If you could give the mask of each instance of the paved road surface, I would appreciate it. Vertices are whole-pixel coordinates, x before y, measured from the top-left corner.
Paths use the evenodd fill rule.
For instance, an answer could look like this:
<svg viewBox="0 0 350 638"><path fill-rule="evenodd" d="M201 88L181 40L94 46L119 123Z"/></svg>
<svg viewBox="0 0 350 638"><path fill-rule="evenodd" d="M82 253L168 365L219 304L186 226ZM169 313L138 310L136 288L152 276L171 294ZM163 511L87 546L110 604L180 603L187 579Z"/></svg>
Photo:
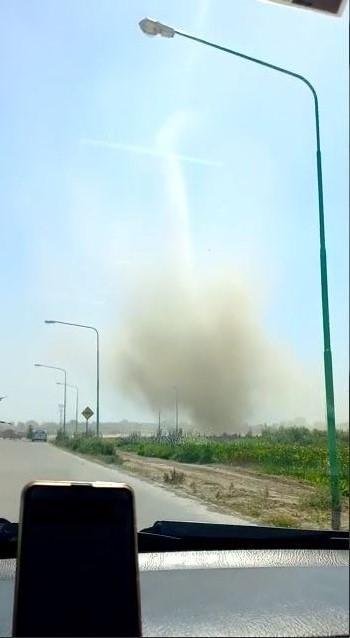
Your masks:
<svg viewBox="0 0 350 638"><path fill-rule="evenodd" d="M18 521L20 491L27 482L36 479L91 481L98 480L125 482L131 486L135 492L137 524L138 528L148 526L157 520L175 520L226 523L245 523L244 520L210 511L205 506L194 500L178 496L163 488L139 479L119 470L103 466L78 457L46 443L37 442L33 443L26 440L16 441L0 439L0 517L6 518L12 521Z"/></svg>

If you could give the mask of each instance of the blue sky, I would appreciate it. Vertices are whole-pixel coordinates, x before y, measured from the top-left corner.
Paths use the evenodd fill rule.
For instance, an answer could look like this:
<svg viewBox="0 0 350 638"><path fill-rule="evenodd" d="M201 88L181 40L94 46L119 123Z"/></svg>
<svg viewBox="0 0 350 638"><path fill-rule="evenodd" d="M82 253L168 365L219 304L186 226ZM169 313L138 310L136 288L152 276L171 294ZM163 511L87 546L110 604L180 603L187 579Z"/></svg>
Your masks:
<svg viewBox="0 0 350 638"><path fill-rule="evenodd" d="M153 411L119 392L115 371L120 319L130 286L144 273L166 268L170 255L190 264L203 277L217 268L227 268L248 279L265 306L260 319L272 341L285 343L309 371L317 386L322 387L322 345L314 123L312 97L301 83L249 63L178 38L171 40L145 38L136 25L146 14L184 30L305 75L313 83L319 95L329 276L331 322L337 416L344 421L347 413L348 338L348 273L347 12L341 19L249 0L146 0L76 0L26 1L11 0L0 5L0 122L1 298L2 302L0 392L9 396L0 406L1 420L56 419L61 393L55 372L34 369L33 361L68 367L70 382L79 384L82 404L94 403L94 333L43 324L45 317L94 324L101 330L101 420L153 419ZM324 417L323 394L310 417ZM72 398L67 409L73 414ZM293 416L301 414L297 404Z"/></svg>

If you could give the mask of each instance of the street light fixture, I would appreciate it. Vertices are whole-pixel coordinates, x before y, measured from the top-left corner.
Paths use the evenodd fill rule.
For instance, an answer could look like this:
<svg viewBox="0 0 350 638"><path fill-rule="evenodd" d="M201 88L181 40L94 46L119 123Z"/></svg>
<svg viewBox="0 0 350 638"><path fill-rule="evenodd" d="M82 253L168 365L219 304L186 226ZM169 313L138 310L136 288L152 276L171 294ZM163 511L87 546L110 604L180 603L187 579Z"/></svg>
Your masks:
<svg viewBox="0 0 350 638"><path fill-rule="evenodd" d="M53 366L39 363L35 363L34 366L37 367L42 367L50 369L52 369L60 371L64 373L64 398L63 419L63 431L65 435L66 429L66 396L67 378L67 374L66 370L60 367Z"/></svg>
<svg viewBox="0 0 350 638"><path fill-rule="evenodd" d="M95 327L83 324L53 320L45 320L45 324L59 324L71 326L93 330L96 334L97 341L96 344L96 433L99 437L99 426L100 422L99 417L99 378L100 374L99 369L99 332Z"/></svg>
<svg viewBox="0 0 350 638"><path fill-rule="evenodd" d="M159 22L149 18L143 18L139 23L140 29L147 35L152 36L161 35L162 37L166 37L170 38L175 36L176 31L172 28Z"/></svg>
<svg viewBox="0 0 350 638"><path fill-rule="evenodd" d="M76 392L76 396L75 415L75 431L77 434L78 428L78 414L79 394L79 390L77 385L71 384L67 384L67 387L74 389ZM56 382L56 384L61 386L64 385L62 382Z"/></svg>
<svg viewBox="0 0 350 638"><path fill-rule="evenodd" d="M148 18L145 18L139 22L140 29L149 36L159 35L163 37L173 37L177 35L232 55L267 68L274 70L299 80L312 92L314 107L316 142L316 159L318 194L319 227L320 239L320 263L323 333L324 349L324 372L327 416L328 448L332 505L332 529L339 529L341 508L339 484L339 470L336 439L333 378L329 315L327 265L325 235L321 153L319 115L318 96L313 86L304 76L281 67L216 44L183 32Z"/></svg>

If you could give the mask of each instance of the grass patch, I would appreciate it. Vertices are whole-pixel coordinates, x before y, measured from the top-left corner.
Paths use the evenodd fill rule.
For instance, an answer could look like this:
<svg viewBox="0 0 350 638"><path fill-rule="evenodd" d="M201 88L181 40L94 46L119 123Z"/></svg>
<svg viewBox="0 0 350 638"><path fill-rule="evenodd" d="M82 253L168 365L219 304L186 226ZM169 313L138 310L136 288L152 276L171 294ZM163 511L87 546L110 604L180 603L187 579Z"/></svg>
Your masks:
<svg viewBox="0 0 350 638"><path fill-rule="evenodd" d="M328 491L324 489L318 489L314 494L304 497L300 499L300 508L306 510L311 508L313 509L328 512L331 506L331 502L330 495Z"/></svg>
<svg viewBox="0 0 350 638"><path fill-rule="evenodd" d="M55 441L56 445L77 453L85 455L93 456L102 461L109 464L121 464L122 460L119 454L117 453L115 441L110 439L104 439L99 437L82 435L70 437L58 434Z"/></svg>
<svg viewBox="0 0 350 638"><path fill-rule="evenodd" d="M264 522L275 527L294 528L298 526L298 520L293 517L287 515L281 514L274 514L263 518L263 522Z"/></svg>

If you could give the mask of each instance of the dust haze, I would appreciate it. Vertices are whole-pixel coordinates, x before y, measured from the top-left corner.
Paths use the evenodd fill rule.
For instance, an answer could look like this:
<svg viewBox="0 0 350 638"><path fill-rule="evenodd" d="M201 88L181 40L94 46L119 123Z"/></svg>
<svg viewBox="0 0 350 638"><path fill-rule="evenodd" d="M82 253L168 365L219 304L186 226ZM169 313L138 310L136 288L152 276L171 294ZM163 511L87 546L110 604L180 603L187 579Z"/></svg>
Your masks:
<svg viewBox="0 0 350 638"><path fill-rule="evenodd" d="M301 413L303 398L303 372L286 346L273 344L263 322L263 310L256 301L254 292L231 276L217 276L208 281L197 282L165 273L146 277L131 291L122 316L122 323L118 341L121 345L116 354L120 390L130 398L147 404L153 411L174 409L174 385L178 388L180 419L202 430L234 432L241 429L244 423L271 419L292 418Z"/></svg>

